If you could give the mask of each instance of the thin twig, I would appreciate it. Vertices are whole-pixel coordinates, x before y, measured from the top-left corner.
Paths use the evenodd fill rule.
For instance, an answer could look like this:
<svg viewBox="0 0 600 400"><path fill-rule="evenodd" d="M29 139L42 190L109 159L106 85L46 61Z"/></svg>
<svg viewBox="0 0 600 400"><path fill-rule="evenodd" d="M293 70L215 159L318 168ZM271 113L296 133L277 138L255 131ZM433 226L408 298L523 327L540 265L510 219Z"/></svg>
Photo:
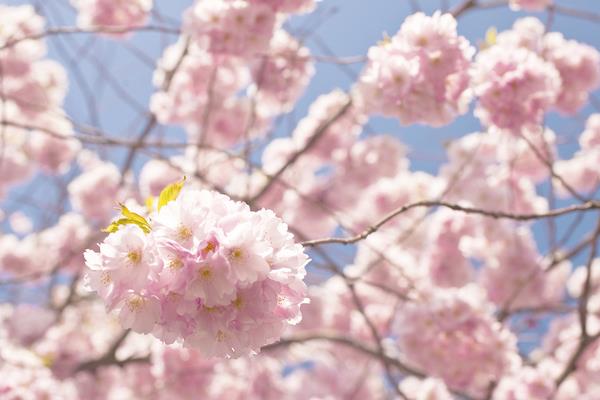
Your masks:
<svg viewBox="0 0 600 400"><path fill-rule="evenodd" d="M477 214L496 219L509 219L523 221L548 218L552 218L571 213L600 209L600 202L596 201L589 201L582 204L569 206L552 210L546 213L517 214L500 211L485 210L471 207L462 206L455 204L442 201L418 201L401 207L391 212L376 223L361 233L355 236L346 238L340 237L333 237L308 241L301 243L305 246L314 246L334 243L347 245L352 244L365 239L395 217L406 212L411 209L421 207L445 207L457 211L464 212L470 214Z"/></svg>

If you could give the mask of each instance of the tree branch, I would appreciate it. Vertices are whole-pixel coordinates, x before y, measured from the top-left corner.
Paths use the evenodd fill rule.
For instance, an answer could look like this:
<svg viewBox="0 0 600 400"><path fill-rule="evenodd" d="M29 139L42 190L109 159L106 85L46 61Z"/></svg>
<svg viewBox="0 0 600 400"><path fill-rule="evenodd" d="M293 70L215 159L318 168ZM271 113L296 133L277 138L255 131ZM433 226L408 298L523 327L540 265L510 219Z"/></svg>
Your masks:
<svg viewBox="0 0 600 400"><path fill-rule="evenodd" d="M334 243L347 245L352 244L365 239L395 217L408 211L411 209L421 207L443 207L469 214L476 214L497 219L511 219L521 221L549 218L553 218L570 213L587 211L595 209L600 209L600 202L596 201L589 201L585 203L552 210L546 213L534 214L517 214L500 211L494 211L468 207L442 201L418 201L401 207L391 212L376 223L361 233L355 236L346 238L336 237L306 241L302 243L305 246L315 246Z"/></svg>

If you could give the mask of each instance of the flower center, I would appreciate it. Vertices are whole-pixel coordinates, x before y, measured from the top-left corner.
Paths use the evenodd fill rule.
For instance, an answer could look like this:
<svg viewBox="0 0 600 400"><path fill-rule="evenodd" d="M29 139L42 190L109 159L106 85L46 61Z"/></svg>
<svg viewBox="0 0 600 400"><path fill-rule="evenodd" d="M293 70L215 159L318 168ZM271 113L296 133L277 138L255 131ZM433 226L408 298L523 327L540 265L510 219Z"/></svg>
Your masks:
<svg viewBox="0 0 600 400"><path fill-rule="evenodd" d="M241 297L239 296L234 300L233 300L232 304L235 308L240 309L241 309L243 305L243 301Z"/></svg>
<svg viewBox="0 0 600 400"><path fill-rule="evenodd" d="M144 304L144 300L141 296L135 295L134 295L129 298L127 303L128 307L131 312L135 312L139 310L143 305Z"/></svg>
<svg viewBox="0 0 600 400"><path fill-rule="evenodd" d="M181 240L186 240L192 237L192 231L186 226L182 225L178 228L177 233L177 238Z"/></svg>
<svg viewBox="0 0 600 400"><path fill-rule="evenodd" d="M100 279L101 283L106 286L112 282L112 279L109 273L105 271L103 272L102 273Z"/></svg>
<svg viewBox="0 0 600 400"><path fill-rule="evenodd" d="M140 263L142 256L141 257L141 252L138 250L134 251L130 251L127 255L127 257L131 264L136 265Z"/></svg>
<svg viewBox="0 0 600 400"><path fill-rule="evenodd" d="M211 279L212 275L212 271L209 267L205 267L201 269L200 269L198 273L201 279L207 280Z"/></svg>
<svg viewBox="0 0 600 400"><path fill-rule="evenodd" d="M208 242L206 246L204 247L203 251L207 253L209 252L213 252L216 248L216 244L213 242Z"/></svg>
<svg viewBox="0 0 600 400"><path fill-rule="evenodd" d="M230 251L230 256L232 260L238 261L242 259L243 257L243 251L239 248L235 248Z"/></svg>
<svg viewBox="0 0 600 400"><path fill-rule="evenodd" d="M178 270L179 269L183 266L183 262L178 258L172 258L169 262L168 267L172 269Z"/></svg>

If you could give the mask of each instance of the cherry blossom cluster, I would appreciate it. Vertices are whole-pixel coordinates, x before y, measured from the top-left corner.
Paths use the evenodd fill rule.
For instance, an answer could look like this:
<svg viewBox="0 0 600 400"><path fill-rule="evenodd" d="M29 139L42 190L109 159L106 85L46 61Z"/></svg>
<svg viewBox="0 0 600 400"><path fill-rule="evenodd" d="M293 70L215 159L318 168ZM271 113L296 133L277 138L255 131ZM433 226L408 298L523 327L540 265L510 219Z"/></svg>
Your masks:
<svg viewBox="0 0 600 400"><path fill-rule="evenodd" d="M90 288L98 292L110 310L116 310L123 326L142 333L152 333L167 343L182 339L186 346L197 348L206 356L240 356L258 350L262 346L278 339L288 323L296 323L301 319L300 306L305 302L304 267L308 260L301 245L295 244L285 224L270 211L264 210L253 212L243 203L235 202L223 195L208 191L184 190L176 199L161 206L159 197L159 210L149 216L150 222L122 226L111 234L101 243L99 252L88 250L85 254Z"/></svg>
<svg viewBox="0 0 600 400"><path fill-rule="evenodd" d="M556 163L556 169L561 176L576 190L582 193L589 193L596 189L600 181L600 175L597 166L600 159L600 114L593 114L587 119L586 128L579 138L579 143L580 149L570 160L561 160ZM572 195L564 185L559 185L558 192L566 198Z"/></svg>
<svg viewBox="0 0 600 400"><path fill-rule="evenodd" d="M150 111L138 137L115 137L98 127L74 135L77 116L65 116L66 74L60 65L45 59L45 36L73 34L69 29L47 28L32 7L0 7L0 112L0 195L9 195L0 213L0 273L0 399L21 399L251 399L296 400L369 399L450 400L456 398L503 400L595 400L600 390L600 266L597 233L581 234L597 217L597 190L600 184L600 114L589 114L600 82L600 51L549 29L536 18L521 18L503 33L490 29L476 49L457 29L457 16L485 4L467 1L452 14L419 12L406 18L397 33L370 48L365 57L310 56L311 30L295 30L295 15L313 11L317 0L197 0L182 15L181 35L165 48L154 69ZM72 30L120 37L147 23L152 1L72 0L79 12L79 27ZM288 123L305 104L298 102L316 70L314 62L358 63L356 82L317 95L294 127ZM57 181L57 212L53 214L53 199L43 197L43 219L29 216L30 189L7 191L34 174L37 167L43 173L30 183ZM440 141L439 152L423 154L402 141L394 131L381 131L381 117L394 119L392 126L422 124L429 141ZM511 0L505 4L515 10L561 12L560 0ZM464 116L469 110L482 127L460 133L440 129L443 139L428 131ZM186 134L158 134L164 124L179 124ZM425 155L436 159L435 170L419 168ZM308 249L313 260L307 277Z"/></svg>
<svg viewBox="0 0 600 400"><path fill-rule="evenodd" d="M126 34L127 30L145 25L152 7L153 0L132 0L124 1L102 0L71 0L72 5L78 10L78 25L83 28L105 28L116 29L116 31L107 31L106 33L112 36L119 37ZM120 33L118 29L125 29Z"/></svg>
<svg viewBox="0 0 600 400"><path fill-rule="evenodd" d="M446 125L457 116L466 113L470 98L468 69L474 50L465 38L457 34L456 21L451 15L438 12L431 17L421 13L417 13L407 18L396 35L385 39L377 46L370 48L368 55L369 61L356 89L368 112L398 118L404 124L423 123L435 126Z"/></svg>
<svg viewBox="0 0 600 400"><path fill-rule="evenodd" d="M509 6L514 10L518 10L537 11L541 11L543 10L552 4L553 0L509 0Z"/></svg>
<svg viewBox="0 0 600 400"><path fill-rule="evenodd" d="M78 155L77 162L81 172L77 177L70 182L67 188L72 206L79 213L89 220L95 222L104 223L108 221L114 213L114 204L124 195L120 189L121 175L118 169L113 163L101 160L96 154L87 151L83 151Z"/></svg>
<svg viewBox="0 0 600 400"><path fill-rule="evenodd" d="M477 294L469 293L477 287L466 287L459 290L438 291L429 298L417 304L411 303L405 306L398 315L397 324L398 343L404 357L430 374L442 377L450 387L466 391L478 396L484 395L489 384L505 374L519 361L515 354L516 342L514 335L504 328L485 311L486 305Z"/></svg>
<svg viewBox="0 0 600 400"><path fill-rule="evenodd" d="M0 64L2 71L2 84L0 90L0 102L3 124L2 141L4 149L0 171L0 197L10 187L30 177L37 166L46 173L59 174L66 171L79 147L78 142L70 139L73 135L73 127L61 108L67 89L67 79L63 66L53 61L44 59L46 48L43 40L35 37L43 32L45 23L43 18L37 15L33 7L28 5L14 7L1 5L0 10Z"/></svg>
<svg viewBox="0 0 600 400"><path fill-rule="evenodd" d="M81 253L87 246L87 241L91 233L91 229L82 216L76 213L64 213L56 224L46 229L31 233L21 238L13 234L0 236L0 272L9 276L16 278L31 276L40 276L56 269L61 268L66 271L79 272L82 268L83 257Z"/></svg>
<svg viewBox="0 0 600 400"><path fill-rule="evenodd" d="M154 82L159 89L151 98L151 108L160 122L184 125L191 141L218 147L230 147L244 140L265 135L270 128L272 118L290 110L302 93L314 71L309 51L281 27L282 21L292 13L307 11L313 7L313 1L258 1L236 0L203 0L195 3L185 14L183 29L186 36L182 36L178 42L166 49L155 73Z"/></svg>
<svg viewBox="0 0 600 400"><path fill-rule="evenodd" d="M100 303L88 303L81 307L66 310L62 322L52 325L53 313L49 310L33 305L3 306L0 310L1 327L0 334L0 372L10 380L0 382L1 394L8 398L33 398L45 396L65 400L88 398L100 399L125 397L156 400L177 399L185 400L198 395L218 399L281 399L326 398L333 393L346 397L355 394L365 398L380 398L385 392L378 363L362 354L338 345L326 343L297 344L288 349L273 349L254 357L229 360L209 359L199 350L173 345L167 346L150 336L131 334L125 340L117 356L120 360L141 359L140 355L147 354L148 362L129 363L119 367L106 365L94 371L76 371L78 367L105 354L119 330L119 324L104 312ZM359 388L347 384L358 379L363 381ZM23 329L23 321L27 321L27 330Z"/></svg>
<svg viewBox="0 0 600 400"><path fill-rule="evenodd" d="M566 114L575 114L587 100L589 92L600 86L600 54L596 49L572 40L566 40L560 32L545 33L544 25L536 18L525 18L515 22L513 29L499 34L495 44L478 54L474 68L473 77L474 91L480 100L475 114L486 124L518 133L523 126L540 124L545 113L554 108Z"/></svg>
<svg viewBox="0 0 600 400"><path fill-rule="evenodd" d="M488 132L468 134L452 142L448 147L448 162L441 166L439 177L443 178L443 190L447 191L447 199L491 210L513 211L523 213L534 212L543 212L548 209L547 199L537 193L535 185L548 177L548 168L540 157L554 157L555 135L551 130L539 128L524 129L519 137L512 137L497 129L489 129Z"/></svg>
<svg viewBox="0 0 600 400"><path fill-rule="evenodd" d="M564 366L568 364L571 357L577 351L578 339L581 334L580 324L574 314L553 320L540 348L535 350L534 355L539 362L537 366L538 381L556 380L564 370ZM557 399L563 400L577 398L593 398L600 388L597 378L600 371L597 360L600 355L600 344L596 341L588 347L577 361L575 370L557 390L553 387ZM600 331L600 321L596 315L589 315L588 320L588 327L590 335L597 336ZM546 383L546 386L553 386ZM598 290L596 286L595 293Z"/></svg>

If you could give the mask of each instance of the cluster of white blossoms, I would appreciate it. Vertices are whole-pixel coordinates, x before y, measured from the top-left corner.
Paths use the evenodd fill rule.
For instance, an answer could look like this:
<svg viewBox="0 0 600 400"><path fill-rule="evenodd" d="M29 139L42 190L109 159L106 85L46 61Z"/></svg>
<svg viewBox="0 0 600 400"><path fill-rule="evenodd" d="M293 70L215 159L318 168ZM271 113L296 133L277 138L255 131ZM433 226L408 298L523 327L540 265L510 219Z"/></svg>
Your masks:
<svg viewBox="0 0 600 400"><path fill-rule="evenodd" d="M89 286L101 296L110 310L116 310L123 326L141 333L152 333L165 342L183 341L186 346L200 349L205 356L219 356L236 357L257 351L264 345L278 340L287 324L295 324L301 320L300 306L308 301L303 280L308 259L302 246L294 241L285 224L272 211L264 210L254 212L244 203L234 201L224 195L206 190L181 190L182 183L169 185L157 200L157 210L150 213L147 219L122 206L123 216L106 229L111 232L99 246L99 253L88 249L85 254Z"/></svg>

